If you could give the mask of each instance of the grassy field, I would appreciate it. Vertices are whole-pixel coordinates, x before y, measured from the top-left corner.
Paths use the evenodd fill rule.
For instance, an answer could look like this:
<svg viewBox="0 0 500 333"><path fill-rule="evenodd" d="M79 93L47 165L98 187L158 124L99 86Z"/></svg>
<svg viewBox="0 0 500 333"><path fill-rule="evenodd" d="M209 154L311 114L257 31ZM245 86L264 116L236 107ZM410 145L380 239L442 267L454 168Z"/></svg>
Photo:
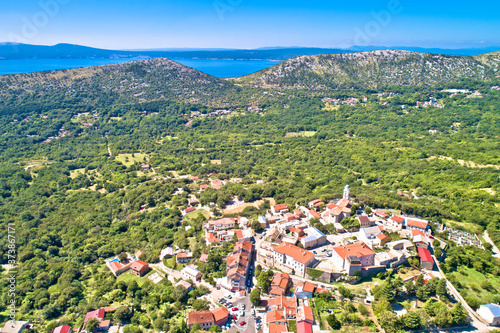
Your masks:
<svg viewBox="0 0 500 333"><path fill-rule="evenodd" d="M154 270L150 270L145 276L141 277L139 277L133 274L128 271L122 274L117 277L117 281L123 281L127 283L127 284L133 280L135 280L141 287L145 282L149 281L152 282L147 277L155 272Z"/></svg>
<svg viewBox="0 0 500 333"><path fill-rule="evenodd" d="M292 132L286 133L286 137L311 137L315 135L316 133L316 131L305 131L301 132Z"/></svg>
<svg viewBox="0 0 500 333"><path fill-rule="evenodd" d="M291 320L289 321L288 322L289 326L288 328L288 332L292 332L297 333L297 322L295 320Z"/></svg>
<svg viewBox="0 0 500 333"><path fill-rule="evenodd" d="M129 167L137 162L141 163L150 161L149 160L149 156L145 154L140 153L137 153L133 154L120 154L116 156L116 161L120 162L126 166L127 167Z"/></svg>
<svg viewBox="0 0 500 333"><path fill-rule="evenodd" d="M206 218L207 219L211 218L210 217L210 213L207 210L203 209L199 209L195 211L188 214L184 217L184 220L189 222L190 221L196 219L200 214Z"/></svg>
<svg viewBox="0 0 500 333"><path fill-rule="evenodd" d="M480 226L476 224L463 222L459 222L451 220L446 220L445 224L450 227L461 230L476 234L482 234L484 229Z"/></svg>
<svg viewBox="0 0 500 333"><path fill-rule="evenodd" d="M80 168L82 169L77 169L70 171L70 177L71 179L75 179L79 174L84 175L85 173L85 168Z"/></svg>
<svg viewBox="0 0 500 333"><path fill-rule="evenodd" d="M453 273L457 278L461 285L461 288L459 288L460 294L463 296L472 295L478 298L481 304L494 303L495 301L495 296L497 296L500 289L500 278L494 276L490 274L485 275L479 272L472 268L463 267L462 272L457 272ZM481 288L481 284L487 280L490 282L494 289L488 290Z"/></svg>
<svg viewBox="0 0 500 333"><path fill-rule="evenodd" d="M335 309L339 307L337 302L334 300L330 300L332 299L325 300L321 298L318 297L314 300L316 308L321 309Z"/></svg>

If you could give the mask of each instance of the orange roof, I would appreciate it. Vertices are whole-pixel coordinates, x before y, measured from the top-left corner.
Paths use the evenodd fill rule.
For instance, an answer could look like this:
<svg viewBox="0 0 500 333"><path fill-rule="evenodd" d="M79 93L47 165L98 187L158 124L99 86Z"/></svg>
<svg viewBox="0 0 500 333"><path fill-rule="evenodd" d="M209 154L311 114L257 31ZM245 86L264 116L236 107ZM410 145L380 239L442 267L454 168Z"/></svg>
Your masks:
<svg viewBox="0 0 500 333"><path fill-rule="evenodd" d="M311 283L307 281L305 282L299 282L297 285L298 287L301 286L303 291L308 292L314 292L315 287L314 284Z"/></svg>
<svg viewBox="0 0 500 333"><path fill-rule="evenodd" d="M311 252L307 251L296 246L288 243L283 242L278 246L274 250L279 253L288 255L292 257L297 261L302 263L303 264L307 264L310 260L314 258L315 255Z"/></svg>
<svg viewBox="0 0 500 333"><path fill-rule="evenodd" d="M228 309L224 307L221 307L214 310L212 310L212 312L214 319L216 322L226 318L228 317L229 313Z"/></svg>
<svg viewBox="0 0 500 333"><path fill-rule="evenodd" d="M252 243L247 241L238 241L235 245L233 252L234 252L238 251L242 249L248 252L251 252L252 248Z"/></svg>
<svg viewBox="0 0 500 333"><path fill-rule="evenodd" d="M146 263L140 260L136 260L138 261L133 262L130 267L133 270L139 271L140 270L144 267L148 267L150 266Z"/></svg>
<svg viewBox="0 0 500 333"><path fill-rule="evenodd" d="M331 204L333 203L326 205L326 208L329 209L333 209L337 207L339 207L335 204Z"/></svg>
<svg viewBox="0 0 500 333"><path fill-rule="evenodd" d="M113 272L115 272L122 268L124 266L120 263L121 262L116 261L112 262L108 264L110 268Z"/></svg>
<svg viewBox="0 0 500 333"><path fill-rule="evenodd" d="M349 199L345 198L343 199L338 202L337 203L338 206L342 208L350 208L351 206Z"/></svg>
<svg viewBox="0 0 500 333"><path fill-rule="evenodd" d="M426 229L428 225L428 222L418 221L408 219L406 222L407 226L411 226L423 229Z"/></svg>
<svg viewBox="0 0 500 333"><path fill-rule="evenodd" d="M288 208L286 204L280 204L273 206L274 210L274 211L278 211L288 209Z"/></svg>
<svg viewBox="0 0 500 333"><path fill-rule="evenodd" d="M357 256L358 258L370 255L375 255L375 252L363 242L360 243L352 244L351 245L339 246L333 248L333 249L341 258L345 260L348 256Z"/></svg>
<svg viewBox="0 0 500 333"><path fill-rule="evenodd" d="M298 233L299 235L304 233L303 230L296 227L293 227L288 230L293 233Z"/></svg>
<svg viewBox="0 0 500 333"><path fill-rule="evenodd" d="M276 273L275 274L271 283L271 287L274 288L280 288L278 289L282 291L277 294L283 295L288 285L290 280L290 276L286 273L278 273L280 272Z"/></svg>
<svg viewBox="0 0 500 333"><path fill-rule="evenodd" d="M403 223L404 222L404 218L399 216L394 216L390 218L392 219L391 220L395 221L399 223Z"/></svg>
<svg viewBox="0 0 500 333"><path fill-rule="evenodd" d="M419 230L413 229L412 232L412 236L421 235L423 237L427 237L424 233Z"/></svg>
<svg viewBox="0 0 500 333"><path fill-rule="evenodd" d="M201 186L200 184L200 189L205 189L209 188L209 185L207 184L202 184Z"/></svg>
<svg viewBox="0 0 500 333"><path fill-rule="evenodd" d="M378 234L376 237L382 242L387 242L391 240L390 237L384 234Z"/></svg>
<svg viewBox="0 0 500 333"><path fill-rule="evenodd" d="M207 310L205 311L193 311L188 314L188 325L193 325L196 323L201 323L199 324L215 322L214 321L214 316L212 312Z"/></svg>
<svg viewBox="0 0 500 333"><path fill-rule="evenodd" d="M303 312L305 320L309 321L314 322L314 316L312 308L308 306L303 306Z"/></svg>
<svg viewBox="0 0 500 333"><path fill-rule="evenodd" d="M313 210L310 210L309 212L314 218L318 218L319 219L321 217L320 214Z"/></svg>
<svg viewBox="0 0 500 333"><path fill-rule="evenodd" d="M208 233L207 240L210 243L220 243L220 239L215 237L213 234L214 233Z"/></svg>
<svg viewBox="0 0 500 333"><path fill-rule="evenodd" d="M286 319L282 310L274 310L267 312L266 319L267 323L280 322L286 321Z"/></svg>
<svg viewBox="0 0 500 333"><path fill-rule="evenodd" d="M269 333L281 333L288 332L287 326L282 324L269 323Z"/></svg>

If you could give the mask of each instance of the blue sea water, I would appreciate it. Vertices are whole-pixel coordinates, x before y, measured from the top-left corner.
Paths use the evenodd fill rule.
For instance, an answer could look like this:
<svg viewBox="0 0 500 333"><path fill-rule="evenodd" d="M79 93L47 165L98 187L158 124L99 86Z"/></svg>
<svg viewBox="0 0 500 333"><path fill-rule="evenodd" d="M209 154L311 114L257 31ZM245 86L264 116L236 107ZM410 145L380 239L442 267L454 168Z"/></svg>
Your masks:
<svg viewBox="0 0 500 333"><path fill-rule="evenodd" d="M141 58L129 58L127 59L33 59L11 60L0 60L0 75L26 73L54 70L68 69L119 63L143 59ZM278 63L278 61L264 60L238 60L204 59L172 59L187 66L216 77L234 77L246 75L272 66Z"/></svg>

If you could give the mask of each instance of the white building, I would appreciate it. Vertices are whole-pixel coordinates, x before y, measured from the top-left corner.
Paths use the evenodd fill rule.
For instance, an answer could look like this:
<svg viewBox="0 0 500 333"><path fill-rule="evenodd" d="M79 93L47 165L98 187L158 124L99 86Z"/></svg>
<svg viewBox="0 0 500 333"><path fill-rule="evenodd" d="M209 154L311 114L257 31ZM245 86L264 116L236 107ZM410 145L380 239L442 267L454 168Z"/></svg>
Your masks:
<svg viewBox="0 0 500 333"><path fill-rule="evenodd" d="M490 326L499 326L500 324L500 306L496 304L484 304L486 305L481 305L477 312Z"/></svg>
<svg viewBox="0 0 500 333"><path fill-rule="evenodd" d="M325 244L327 240L326 235L316 228L312 227L306 229L305 232L307 236L301 239L301 242L304 248L309 249L307 248L312 248L324 245Z"/></svg>
<svg viewBox="0 0 500 333"><path fill-rule="evenodd" d="M363 267L374 266L375 264L375 252L367 245L363 242L359 243L348 245L333 247L332 256L332 260L335 266L341 271L347 271L351 276L356 271L360 271Z"/></svg>
<svg viewBox="0 0 500 333"><path fill-rule="evenodd" d="M282 243L274 249L274 264L284 266L294 270L296 275L305 276L306 268L310 266L315 260L315 256L313 253L288 243Z"/></svg>
<svg viewBox="0 0 500 333"><path fill-rule="evenodd" d="M198 281L202 277L202 273L194 267L192 266L187 266L181 270L181 274L183 278L188 280L190 279L194 281Z"/></svg>

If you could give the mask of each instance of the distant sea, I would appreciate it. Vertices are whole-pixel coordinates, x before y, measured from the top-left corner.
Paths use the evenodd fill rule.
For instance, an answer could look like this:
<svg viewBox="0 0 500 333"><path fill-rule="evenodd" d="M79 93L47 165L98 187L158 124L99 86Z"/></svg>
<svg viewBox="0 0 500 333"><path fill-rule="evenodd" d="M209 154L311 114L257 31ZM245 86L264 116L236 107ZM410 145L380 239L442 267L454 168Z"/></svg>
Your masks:
<svg viewBox="0 0 500 333"><path fill-rule="evenodd" d="M11 60L0 60L0 75L26 73L55 70L68 69L95 66L126 62L136 60L141 60L144 58L128 58L126 59L33 59ZM192 68L216 77L234 77L247 75L274 65L279 61L263 60L232 60L210 59L171 59Z"/></svg>

